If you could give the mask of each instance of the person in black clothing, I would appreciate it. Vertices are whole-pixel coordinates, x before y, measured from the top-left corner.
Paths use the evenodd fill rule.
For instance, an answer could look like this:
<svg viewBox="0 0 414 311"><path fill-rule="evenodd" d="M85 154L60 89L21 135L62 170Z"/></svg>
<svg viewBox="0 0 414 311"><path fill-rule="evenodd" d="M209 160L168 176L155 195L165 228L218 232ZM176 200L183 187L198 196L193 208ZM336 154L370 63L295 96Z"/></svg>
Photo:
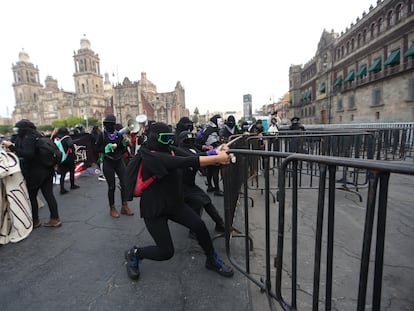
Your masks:
<svg viewBox="0 0 414 311"><path fill-rule="evenodd" d="M182 168L193 167L196 171L199 167L215 163L228 164L230 160L229 155L225 152L223 147L217 150L217 155L209 156L175 156L171 154L170 144L174 143L174 134L169 132L169 126L162 122L152 124L149 129L148 140L140 149L138 154L141 158L143 163L142 174L144 180L156 175L156 179L152 183L143 193L140 199L140 212L148 231L155 241L155 245L140 247L135 246L125 252L126 266L128 276L135 280L140 277L139 264L141 260L146 259L161 261L170 259L174 253L174 248L168 224L169 220L183 225L191 230L196 234L198 241L206 256L205 268L213 270L225 277L230 277L234 274L232 268L226 265L215 252L210 235L203 220L189 206L184 203L183 192Z"/></svg>
<svg viewBox="0 0 414 311"><path fill-rule="evenodd" d="M229 141L229 137L233 135L241 134L241 133L236 126L236 123L235 118L233 115L229 115L225 123L223 128L219 131L219 135L221 139L224 143L227 143Z"/></svg>
<svg viewBox="0 0 414 311"><path fill-rule="evenodd" d="M191 167L183 168L183 186L184 202L188 205L201 217L203 208L215 223L215 231L222 233L225 231L224 222L210 198L208 194L198 186L196 185L195 180L197 171ZM173 148L175 154L182 156L207 155L207 153L215 154L215 149L207 152L208 153L199 151L194 147L195 138L191 132L187 131L182 131L177 138L176 145L180 148ZM191 232L189 236L193 236Z"/></svg>
<svg viewBox="0 0 414 311"><path fill-rule="evenodd" d="M61 142L66 155L66 159L62 163L58 164L58 173L60 173L60 194L64 194L68 193L64 186L66 174L69 172L70 188L71 190L80 188L75 183L75 149L74 144L72 139L69 135L69 130L65 127L61 127L56 131L56 135L52 135L52 138L59 140Z"/></svg>
<svg viewBox="0 0 414 311"><path fill-rule="evenodd" d="M38 213L38 206L37 195L39 190L41 190L50 210L50 219L42 225L49 227L57 227L61 226L58 210L58 206L53 191L53 180L55 173L54 166L46 167L38 160L38 152L36 146L36 139L40 137L40 133L36 131L36 127L30 120L22 119L15 124L15 128L17 128L17 135L14 136L14 141L4 141L3 146L7 147L19 157L21 169L26 182L32 209L33 228L37 228L41 226Z"/></svg>
<svg viewBox="0 0 414 311"><path fill-rule="evenodd" d="M215 114L208 122L206 127L203 132L202 136L203 146L203 151L206 151L210 149L216 148L222 144L220 140L219 131L219 123L222 117L218 114ZM207 187L207 192L214 192L214 195L219 196L224 196L223 192L220 190L219 181L220 165L210 165L206 167Z"/></svg>
<svg viewBox="0 0 414 311"><path fill-rule="evenodd" d="M114 115L110 114L105 117L103 122L104 128L102 135L98 137L96 144L99 152L104 154L103 161L103 171L108 187L108 198L110 210L110 215L115 218L119 218L119 214L115 206L115 191L116 187L115 174L118 176L120 184L121 200L122 202L121 213L130 216L134 215L133 211L129 209L126 198L125 191L124 176L125 178L125 163L121 156L126 152L126 147L122 134L115 129L116 119Z"/></svg>
<svg viewBox="0 0 414 311"><path fill-rule="evenodd" d="M290 130L305 131L305 130L304 126L300 123L300 118L296 116L291 119L291 124L289 128Z"/></svg>

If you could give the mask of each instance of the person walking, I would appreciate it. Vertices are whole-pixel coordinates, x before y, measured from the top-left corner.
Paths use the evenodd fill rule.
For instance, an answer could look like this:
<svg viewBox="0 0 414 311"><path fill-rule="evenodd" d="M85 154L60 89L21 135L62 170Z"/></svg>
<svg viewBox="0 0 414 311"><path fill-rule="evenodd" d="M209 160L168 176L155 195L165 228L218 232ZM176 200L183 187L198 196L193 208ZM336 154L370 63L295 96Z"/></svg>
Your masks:
<svg viewBox="0 0 414 311"><path fill-rule="evenodd" d="M66 155L66 159L61 163L58 164L58 172L60 175L60 194L63 195L69 192L67 191L64 186L67 172L69 172L70 188L72 190L80 188L79 186L75 184L75 149L74 144L72 139L69 135L69 130L65 127L61 127L57 130L55 135L52 135L52 139L59 140L61 143L63 148Z"/></svg>
<svg viewBox="0 0 414 311"><path fill-rule="evenodd" d="M36 130L36 126L29 119L23 119L14 124L18 134L14 136L14 141L4 141L3 145L16 154L19 158L21 169L26 182L27 187L32 210L33 228L39 228L42 224L39 219L37 193L41 191L48 205L50 213L50 219L42 225L47 227L58 227L62 224L59 216L57 203L53 191L53 179L55 175L55 171L54 166L46 166L39 160L38 151L36 147L36 140L42 135Z"/></svg>
<svg viewBox="0 0 414 311"><path fill-rule="evenodd" d="M103 121L103 125L104 127L102 135L99 135L96 143L98 151L103 154L103 171L108 187L108 192L107 192L110 210L110 217L119 218L120 216L115 206L115 193L116 185L115 174L119 177L120 188L122 205L120 213L129 216L135 215L133 211L129 209L126 198L125 191L125 185L124 181L125 175L125 163L122 157L126 150L125 143L122 134L115 129L116 119L114 115L108 114Z"/></svg>
<svg viewBox="0 0 414 311"><path fill-rule="evenodd" d="M190 156L184 157L171 155L170 144L174 143L174 136L167 124L159 122L150 125L147 142L138 150L143 164L142 173L143 181L155 175L157 177L142 194L140 201L140 212L148 231L156 244L142 247L135 246L125 252L126 268L128 276L134 280L138 280L140 273L139 263L144 259L162 261L170 259L174 253L174 247L169 228L168 222L172 221L182 225L193 231L206 256L205 267L225 277L231 277L234 273L232 268L226 265L216 253L209 233L203 220L189 206L184 203L182 187L183 185L181 168L191 167L195 169L215 163L228 164L230 159L224 148L217 150L217 155L207 156Z"/></svg>

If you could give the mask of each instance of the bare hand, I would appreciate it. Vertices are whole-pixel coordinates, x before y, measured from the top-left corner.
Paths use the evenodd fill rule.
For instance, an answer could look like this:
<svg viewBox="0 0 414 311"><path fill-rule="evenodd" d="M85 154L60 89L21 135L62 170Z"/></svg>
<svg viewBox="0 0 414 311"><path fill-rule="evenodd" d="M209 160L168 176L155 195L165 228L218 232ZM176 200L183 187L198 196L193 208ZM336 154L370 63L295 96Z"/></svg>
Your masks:
<svg viewBox="0 0 414 311"><path fill-rule="evenodd" d="M217 159L220 164L229 164L230 162L230 158L229 154L228 154L224 151L217 150Z"/></svg>

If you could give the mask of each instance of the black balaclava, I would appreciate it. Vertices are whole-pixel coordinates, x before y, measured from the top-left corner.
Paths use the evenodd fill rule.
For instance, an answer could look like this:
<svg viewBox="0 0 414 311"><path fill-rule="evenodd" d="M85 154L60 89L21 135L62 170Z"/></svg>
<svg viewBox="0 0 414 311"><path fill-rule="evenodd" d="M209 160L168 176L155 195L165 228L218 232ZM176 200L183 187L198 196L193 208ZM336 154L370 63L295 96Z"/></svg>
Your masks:
<svg viewBox="0 0 414 311"><path fill-rule="evenodd" d="M177 142L176 142L179 147L190 149L190 148L194 148L195 139L192 133L187 131L183 131L178 135Z"/></svg>
<svg viewBox="0 0 414 311"><path fill-rule="evenodd" d="M218 114L214 115L210 120L212 122L217 126L218 126L218 119L219 119L222 117Z"/></svg>
<svg viewBox="0 0 414 311"><path fill-rule="evenodd" d="M30 120L26 119L22 119L15 124L15 127L18 128L18 132L17 134L18 136L23 138L28 133L32 131L36 130L36 126Z"/></svg>
<svg viewBox="0 0 414 311"><path fill-rule="evenodd" d="M182 117L179 121L176 126L176 133L178 134L184 131L193 131L194 128L193 123L188 117Z"/></svg>
<svg viewBox="0 0 414 311"><path fill-rule="evenodd" d="M235 119L233 115L230 115L227 119L226 125L230 128L233 128L236 124Z"/></svg>
<svg viewBox="0 0 414 311"><path fill-rule="evenodd" d="M60 127L57 131L56 136L60 138L65 137L63 136L69 135L69 132L67 128L65 127Z"/></svg>
<svg viewBox="0 0 414 311"><path fill-rule="evenodd" d="M161 122L154 122L156 123L152 123L149 127L148 135L148 139L146 143L147 149L163 152L169 152L169 145L158 142L159 133L170 133L171 131L170 127L166 124Z"/></svg>
<svg viewBox="0 0 414 311"><path fill-rule="evenodd" d="M103 121L103 126L104 124L105 130L109 133L113 133L115 130L116 121L116 117L114 115L110 114L108 114Z"/></svg>

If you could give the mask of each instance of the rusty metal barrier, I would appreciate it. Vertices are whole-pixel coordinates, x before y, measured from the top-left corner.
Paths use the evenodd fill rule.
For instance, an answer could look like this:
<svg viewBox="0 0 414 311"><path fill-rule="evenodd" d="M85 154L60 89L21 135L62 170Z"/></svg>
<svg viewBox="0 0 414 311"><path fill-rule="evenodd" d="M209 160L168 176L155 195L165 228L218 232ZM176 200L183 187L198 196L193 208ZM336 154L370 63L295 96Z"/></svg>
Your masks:
<svg viewBox="0 0 414 311"><path fill-rule="evenodd" d="M366 203L365 218L360 224L364 229L361 237L356 237L357 232L351 231L352 240L362 241L362 251L354 258L359 260L359 271L353 271L358 280L354 297L349 297L352 310L380 310L382 289L384 258L384 249L388 201L389 180L391 174L414 175L414 165L409 163L302 154L287 154L283 152L232 149L228 151L236 156L237 162L223 168L225 216L226 231L225 236L227 256L232 265L265 293L271 310L276 310L277 306L285 310L300 310L307 302L309 309L314 310L324 307L325 310L332 310L334 302L339 303L333 292L335 272L351 278L351 271L341 271L335 262L335 244L342 235L334 233L341 230L340 226L350 225L339 221L337 226L335 215L339 213L341 208L336 199L336 175L343 168L351 168L366 171L368 176L368 186L365 190ZM253 248L250 230L248 195L248 157L261 157L263 172L260 177L263 181L265 240L265 265L262 278L258 279L251 272L251 261L250 252ZM244 224L244 267L233 258L232 250L233 234L231 229L237 214L237 205L243 206ZM300 189L299 184L300 163L313 163L319 172L316 178L318 183L318 189ZM314 219L308 219L314 226L312 233L305 236L307 243L299 242L300 233L303 228L298 220L298 211L303 210L315 212ZM277 224L271 223L270 217L271 211L270 190L276 183L278 190ZM270 175L272 159L278 159L282 161L276 177ZM316 195L316 200L304 200L299 197L306 191ZM311 244L315 245L310 255L301 253L302 249ZM370 260L371 252L371 245L375 245L374 259ZM286 187L290 175L292 179L292 187ZM291 213L289 227L286 226L288 213ZM303 263L309 261L313 256L313 265ZM243 199L239 200L240 186ZM275 261L272 266L272 253ZM368 294L372 299L367 302ZM319 294L325 288L324 295ZM370 279L369 272L373 273ZM285 243L290 240L290 244Z"/></svg>

